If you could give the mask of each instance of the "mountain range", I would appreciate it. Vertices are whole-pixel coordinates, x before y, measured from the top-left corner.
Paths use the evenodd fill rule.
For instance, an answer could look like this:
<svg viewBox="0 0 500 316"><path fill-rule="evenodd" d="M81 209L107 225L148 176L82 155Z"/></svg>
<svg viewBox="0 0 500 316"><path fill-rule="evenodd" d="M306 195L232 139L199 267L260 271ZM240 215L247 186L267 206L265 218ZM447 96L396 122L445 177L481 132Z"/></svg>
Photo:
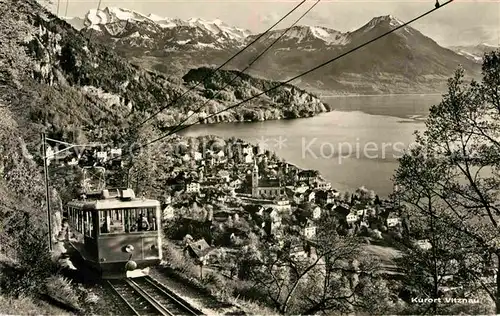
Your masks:
<svg viewBox="0 0 500 316"><path fill-rule="evenodd" d="M484 43L482 43L478 45L460 46L453 46L449 48L453 50L459 54L477 63L481 63L484 54L493 50L499 49L498 48L498 46L491 45Z"/></svg>
<svg viewBox="0 0 500 316"><path fill-rule="evenodd" d="M233 70L243 69L262 51L282 35L280 40L247 71L250 75L273 80L286 80L323 62L345 53L370 40L396 27L400 29L292 83L317 93L360 94L443 92L447 79L459 65L463 65L469 78L477 78L480 73L480 65L466 54L443 47L411 26L401 27L403 22L391 15L374 18L357 30L350 32L342 32L325 27L297 25L287 30L273 30L228 64L224 69ZM197 19L182 20L141 14L127 9L109 7L98 11L90 10L83 19L67 18L68 22L81 29L82 34L98 38L135 64L181 78L191 68L218 66L259 35L236 27L229 26L220 20L208 21Z"/></svg>

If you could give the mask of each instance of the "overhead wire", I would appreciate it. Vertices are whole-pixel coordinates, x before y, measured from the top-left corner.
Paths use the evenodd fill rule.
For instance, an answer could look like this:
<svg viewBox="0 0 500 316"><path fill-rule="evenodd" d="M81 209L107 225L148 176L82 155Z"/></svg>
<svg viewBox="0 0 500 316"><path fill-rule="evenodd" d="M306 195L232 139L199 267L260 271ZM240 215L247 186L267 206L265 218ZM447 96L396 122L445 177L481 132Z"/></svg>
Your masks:
<svg viewBox="0 0 500 316"><path fill-rule="evenodd" d="M264 36L268 34L271 30L306 2L306 0L302 0L302 1L270 27L266 31L262 33L244 47L237 52L231 57L218 67L214 70L206 75L195 85L191 87L179 96L165 106L162 107L157 111L146 119L137 125L140 127L167 108L174 104L184 97L187 94L197 87L203 82L205 82L208 78L212 76L218 71L234 59L259 40Z"/></svg>
<svg viewBox="0 0 500 316"><path fill-rule="evenodd" d="M69 2L69 0L66 0L65 13L65 15L63 16L67 17L68 8Z"/></svg>
<svg viewBox="0 0 500 316"><path fill-rule="evenodd" d="M165 134L143 145L136 148L135 151L142 149L164 139L169 136L180 131L202 122L207 119L215 116L221 113L242 105L252 100L277 89L295 80L319 69L370 44L381 39L398 30L444 7L455 0L448 0L439 6L425 12L407 22L401 24L396 27L377 36L372 39L357 46L308 70L297 75L285 81L281 82L275 86L259 93L238 103L234 104L195 122L175 130L172 130ZM118 159L125 155L120 155L110 160L110 161ZM135 153L133 151L126 155L129 155Z"/></svg>
<svg viewBox="0 0 500 316"><path fill-rule="evenodd" d="M238 78L247 70L282 38L301 20L322 0L317 0L313 5L298 18L287 28L269 45L257 56L242 70L237 72L235 76L228 82L215 94L196 109L186 118L175 127L174 130L178 128L188 121L192 116L200 112L200 110L204 108L210 101L214 99L232 83Z"/></svg>

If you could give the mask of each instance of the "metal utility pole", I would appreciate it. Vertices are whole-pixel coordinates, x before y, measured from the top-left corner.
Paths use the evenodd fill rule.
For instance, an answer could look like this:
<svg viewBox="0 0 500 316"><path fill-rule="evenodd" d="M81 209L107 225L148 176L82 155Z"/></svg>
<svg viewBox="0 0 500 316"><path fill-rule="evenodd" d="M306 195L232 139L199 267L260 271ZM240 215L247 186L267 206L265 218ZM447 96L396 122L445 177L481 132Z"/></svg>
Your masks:
<svg viewBox="0 0 500 316"><path fill-rule="evenodd" d="M64 145L66 148L53 152L52 155L55 158L59 154L63 152L67 151L73 148L84 147L91 147L102 146L106 144L95 143L91 143L83 145L78 145L65 142L53 139L46 137L46 133L42 133L43 153L44 172L46 191L47 215L48 219L49 239L49 250L51 251L53 250L52 235L52 226L51 205L50 201L51 197L49 181L49 175L48 164L49 158L47 155L47 141L53 142Z"/></svg>
<svg viewBox="0 0 500 316"><path fill-rule="evenodd" d="M52 251L53 247L52 242L52 219L51 215L50 198L51 198L50 194L50 190L48 172L48 163L46 138L46 134L42 132L43 151L44 173L45 180L46 194L47 213L48 221L48 226L49 234L48 232L49 244L49 251Z"/></svg>

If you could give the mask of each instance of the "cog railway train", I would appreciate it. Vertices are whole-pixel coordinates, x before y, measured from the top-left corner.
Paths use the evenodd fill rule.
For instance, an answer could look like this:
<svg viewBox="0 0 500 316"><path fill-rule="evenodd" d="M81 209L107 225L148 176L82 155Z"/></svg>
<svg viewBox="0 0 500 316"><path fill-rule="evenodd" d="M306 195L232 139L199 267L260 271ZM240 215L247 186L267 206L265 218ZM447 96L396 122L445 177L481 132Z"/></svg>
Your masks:
<svg viewBox="0 0 500 316"><path fill-rule="evenodd" d="M69 225L71 237L66 237L72 251L77 254L76 261L97 274L102 279L143 276L148 273L149 267L159 264L162 258L161 221L160 201L135 197L134 191L130 189L105 189L99 194L94 194L78 200L73 200L66 204L65 216Z"/></svg>

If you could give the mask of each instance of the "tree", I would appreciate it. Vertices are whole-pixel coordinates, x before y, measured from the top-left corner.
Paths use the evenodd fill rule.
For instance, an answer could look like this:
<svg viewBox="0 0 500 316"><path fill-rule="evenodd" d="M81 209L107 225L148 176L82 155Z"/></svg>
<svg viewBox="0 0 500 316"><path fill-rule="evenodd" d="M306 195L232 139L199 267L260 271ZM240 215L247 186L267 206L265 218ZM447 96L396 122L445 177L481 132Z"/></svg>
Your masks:
<svg viewBox="0 0 500 316"><path fill-rule="evenodd" d="M344 194L343 199L344 202L350 204L351 202L351 195L350 193L346 191Z"/></svg>
<svg viewBox="0 0 500 316"><path fill-rule="evenodd" d="M393 301L388 296L389 291L372 290L385 286L380 283L381 278L376 276L377 267L375 259L363 254L356 238L343 238L335 233L335 228L327 218L321 226L316 240L308 242L290 234L286 236L283 245L273 244L267 244L262 246L259 252L260 256L253 259L251 266L247 263L245 267L248 278L254 282L255 288L268 298L272 305L282 313L303 314L313 314L321 312L333 312L344 313L351 312L355 309L359 311L376 311L375 306L380 306L380 312L387 312L389 307L385 302ZM360 258L364 258L360 264L353 264ZM370 304L375 299L378 304Z"/></svg>
<svg viewBox="0 0 500 316"><path fill-rule="evenodd" d="M403 254L400 258L395 259L397 266L401 269L405 276L402 282L404 297L409 303L412 298L431 298L440 300L418 304L409 304L404 313L413 314L454 314L457 310L457 304L448 304L443 300L449 292L454 297L477 297L477 293L468 293L472 283L467 276L467 271L463 271L458 263L467 260L467 251L461 250L461 245L467 242L461 238L462 236L441 222L436 222L432 216L421 216L414 214L411 219L412 229L412 239L408 238L399 248ZM461 312L476 314L477 307L472 304L468 304L461 307ZM414 240L428 237L429 248L423 247ZM437 211L430 202L428 211L432 214ZM486 301L481 299L482 304Z"/></svg>
<svg viewBox="0 0 500 316"><path fill-rule="evenodd" d="M495 303L496 313L500 313L500 266L500 254L499 223L500 207L498 203L500 185L498 169L500 165L500 145L499 141L500 125L500 51L485 54L482 69L483 78L481 83L473 82L468 86L463 83L464 73L463 69L458 69L455 74L448 82L448 93L444 95L441 103L432 107L426 123L427 130L422 134L417 134L416 146L402 156L395 178L395 183L402 188L400 195L401 200L423 216L429 217L459 234L461 244L454 250L467 253L467 258L458 263L463 274L481 285ZM495 286L483 282L481 276L484 276L492 262L496 262L495 269L497 276ZM430 204L436 212L428 212ZM438 176L429 177L431 172L436 172Z"/></svg>

